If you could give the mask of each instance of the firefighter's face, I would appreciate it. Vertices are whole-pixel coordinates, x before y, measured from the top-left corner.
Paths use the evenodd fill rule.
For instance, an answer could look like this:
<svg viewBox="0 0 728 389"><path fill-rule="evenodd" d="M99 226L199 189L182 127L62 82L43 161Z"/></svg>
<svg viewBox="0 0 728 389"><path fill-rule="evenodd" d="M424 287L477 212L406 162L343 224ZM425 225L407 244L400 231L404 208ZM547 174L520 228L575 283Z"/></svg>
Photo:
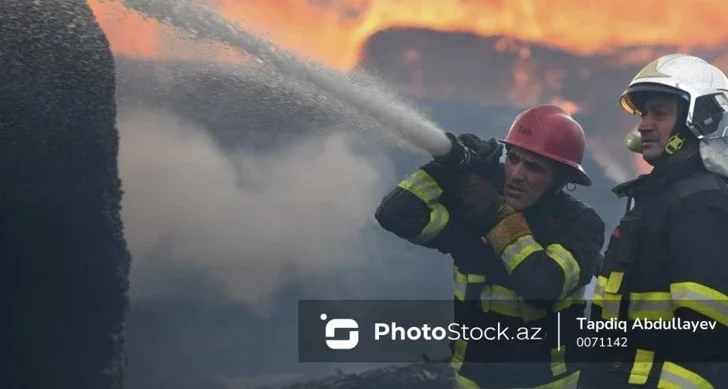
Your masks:
<svg viewBox="0 0 728 389"><path fill-rule="evenodd" d="M513 147L506 153L505 170L505 175L504 198L506 203L518 211L525 209L533 205L551 186L553 182L553 168L547 159L531 152Z"/></svg>
<svg viewBox="0 0 728 389"><path fill-rule="evenodd" d="M669 141L672 131L675 126L677 117L677 98L670 96L658 95L647 99L641 111L642 118L639 124L638 129L642 137L643 158L646 162L651 163L662 154Z"/></svg>

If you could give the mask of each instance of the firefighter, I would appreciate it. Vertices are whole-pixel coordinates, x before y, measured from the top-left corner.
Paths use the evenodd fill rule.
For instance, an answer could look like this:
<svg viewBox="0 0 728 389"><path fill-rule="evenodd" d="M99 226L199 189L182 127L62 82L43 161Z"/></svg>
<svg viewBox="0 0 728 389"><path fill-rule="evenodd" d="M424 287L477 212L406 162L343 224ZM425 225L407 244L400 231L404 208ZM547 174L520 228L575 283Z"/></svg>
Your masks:
<svg viewBox="0 0 728 389"><path fill-rule="evenodd" d="M437 250L452 257L454 285L454 323L471 327L507 326L544 329L538 336L549 340L529 342L456 341L450 343L456 388L575 388L579 373L569 362L569 350L557 346L555 331L557 311L565 318L573 318L584 313L584 287L593 277L592 262L598 255L604 242L605 225L594 210L562 190L568 184L592 185L581 165L585 144L585 135L580 125L558 106L543 105L526 110L515 119L505 139L484 141L471 134L456 137L447 133L453 145L449 155L427 162L385 196L376 212L376 218L383 228L412 243ZM506 151L505 164L499 163L504 147Z"/></svg>
<svg viewBox="0 0 728 389"><path fill-rule="evenodd" d="M649 64L636 75L620 98L621 105L627 112L641 116L637 130L641 138L640 147L636 149L653 168L651 172L616 187L613 192L627 199L627 211L611 235L596 287L590 320L623 323L623 329L600 334L600 338L621 339L619 347L594 348L582 375L580 387L591 389L648 388L708 389L728 388L728 373L718 362L728 361L728 190L725 177L728 166L728 114L728 78L718 69L700 58L681 54L672 54L660 58ZM704 324L703 330L678 330L687 324ZM661 323L663 330L650 330L648 324Z"/></svg>

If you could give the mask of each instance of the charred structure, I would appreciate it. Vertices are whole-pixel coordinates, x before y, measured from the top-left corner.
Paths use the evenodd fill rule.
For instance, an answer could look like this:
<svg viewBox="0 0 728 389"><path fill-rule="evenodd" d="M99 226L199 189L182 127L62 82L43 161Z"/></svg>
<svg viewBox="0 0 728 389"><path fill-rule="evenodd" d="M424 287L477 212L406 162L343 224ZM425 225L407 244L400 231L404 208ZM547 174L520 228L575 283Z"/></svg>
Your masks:
<svg viewBox="0 0 728 389"><path fill-rule="evenodd" d="M127 278L130 262L120 216L121 187L117 169L117 146L114 61L107 42L85 1L41 2L6 0L0 3L0 144L0 213L1 217L0 246L4 249L0 265L0 337L0 360L0 386L7 388L39 389L44 388L120 388L123 369L122 353L127 302Z"/></svg>

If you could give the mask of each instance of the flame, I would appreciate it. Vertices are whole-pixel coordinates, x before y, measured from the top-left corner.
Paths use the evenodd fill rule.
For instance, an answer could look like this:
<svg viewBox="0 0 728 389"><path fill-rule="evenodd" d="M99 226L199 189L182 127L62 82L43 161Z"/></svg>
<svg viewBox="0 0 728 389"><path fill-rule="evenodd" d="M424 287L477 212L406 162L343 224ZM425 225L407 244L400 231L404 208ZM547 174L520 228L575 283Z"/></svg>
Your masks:
<svg viewBox="0 0 728 389"><path fill-rule="evenodd" d="M357 64L362 46L373 33L392 27L420 27L449 32L470 32L484 36L501 35L585 55L610 51L620 47L659 44L676 46L682 50L728 43L728 29L722 28L728 21L728 9L721 0L696 0L689 2L671 2L667 7L663 0L645 0L627 5L621 2L584 2L580 0L528 0L487 2L466 0L334 0L328 1L270 0L216 0L214 4L224 16L268 37L282 47L296 51L340 70L350 70ZM169 29L102 0L89 0L116 53L134 56L165 56L164 42L169 39ZM653 54L648 50L631 53L641 61ZM217 55L229 56L222 49Z"/></svg>
<svg viewBox="0 0 728 389"><path fill-rule="evenodd" d="M134 11L129 11L117 3L104 0L87 0L99 24L106 34L112 51L115 55L142 58L167 59L203 59L213 61L242 61L246 59L244 53L232 51L216 42L191 42L180 39L180 34L174 28L143 16Z"/></svg>
<svg viewBox="0 0 728 389"><path fill-rule="evenodd" d="M222 12L231 19L248 22L253 29L268 32L273 40L285 47L296 50L321 60L338 69L347 70L356 65L362 45L372 34L390 27L424 27L436 30L452 32L466 31L485 36L501 35L558 48L581 54L591 54L610 50L616 47L648 45L658 43L677 46L683 49L722 44L728 41L728 30L722 27L728 20L728 11L721 0L707 0L688 2L671 2L667 7L663 0L648 0L630 3L628 7L622 2L590 2L586 4L581 0L560 0L548 1L536 0L502 1L444 0L437 1L415 0L346 0L332 1L268 0L246 1L222 0Z"/></svg>
<svg viewBox="0 0 728 389"><path fill-rule="evenodd" d="M585 78L592 69L580 69L576 75L560 69L547 69L545 74L536 72L538 62L528 45L538 45L581 55L608 54L605 65L616 67L643 64L656 57L677 50L689 52L728 44L728 9L722 0L694 0L690 2L671 2L666 6L664 0L644 0L626 5L622 2L570 0L524 0L502 1L436 0L206 0L225 17L252 31L262 34L280 46L311 58L340 71L352 70L359 62L362 49L372 35L390 28L424 28L444 32L467 32L482 36L501 36L493 49L513 56L511 87L506 96L518 107L547 102L559 105L572 114L589 109L589 102L577 97L579 103L557 96L566 78ZM193 43L179 39L179 31L104 0L88 0L116 55L165 59L203 59L213 61L242 61L246 55L214 43ZM401 66L409 70L410 82L401 92L419 96L452 98L454 88L446 82L434 92L425 87L427 75L417 64L420 54L416 49L406 50ZM636 154L634 168L641 173L650 171L651 167ZM728 54L714 59L716 65L728 69Z"/></svg>
<svg viewBox="0 0 728 389"><path fill-rule="evenodd" d="M554 105L558 106L565 110L565 111L571 115L577 114L580 110L579 106L575 102L556 97L554 97L550 103Z"/></svg>

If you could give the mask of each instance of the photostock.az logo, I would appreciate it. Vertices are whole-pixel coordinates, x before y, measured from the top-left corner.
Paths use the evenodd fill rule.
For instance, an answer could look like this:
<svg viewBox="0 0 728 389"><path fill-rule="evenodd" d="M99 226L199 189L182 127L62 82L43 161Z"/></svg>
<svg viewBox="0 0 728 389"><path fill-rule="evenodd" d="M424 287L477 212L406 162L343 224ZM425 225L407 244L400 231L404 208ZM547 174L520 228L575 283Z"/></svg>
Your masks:
<svg viewBox="0 0 728 389"><path fill-rule="evenodd" d="M349 350L354 348L358 345L359 339L358 323L354 320L349 318L343 318L341 319L331 319L326 323L325 332L327 348L335 350ZM340 330L342 329L348 330L348 339L334 339L336 330ZM328 317L324 312L320 316L321 320L326 321Z"/></svg>

